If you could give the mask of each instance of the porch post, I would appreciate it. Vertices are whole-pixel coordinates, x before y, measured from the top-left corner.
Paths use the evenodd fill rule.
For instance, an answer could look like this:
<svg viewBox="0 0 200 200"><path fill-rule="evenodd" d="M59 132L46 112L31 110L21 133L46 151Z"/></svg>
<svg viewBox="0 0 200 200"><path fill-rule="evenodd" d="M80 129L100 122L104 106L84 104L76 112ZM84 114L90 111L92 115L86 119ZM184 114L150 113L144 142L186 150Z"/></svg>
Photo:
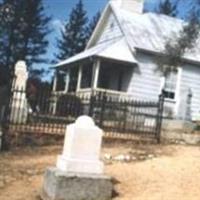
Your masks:
<svg viewBox="0 0 200 200"><path fill-rule="evenodd" d="M57 69L54 74L53 83L53 91L55 92L56 91L57 83Z"/></svg>
<svg viewBox="0 0 200 200"><path fill-rule="evenodd" d="M67 93L69 88L70 74L70 70L69 68L66 72L65 86L65 93Z"/></svg>
<svg viewBox="0 0 200 200"><path fill-rule="evenodd" d="M78 78L77 83L76 92L80 90L81 85L82 73L82 65L80 65L79 68L78 74Z"/></svg>
<svg viewBox="0 0 200 200"><path fill-rule="evenodd" d="M93 69L93 76L92 81L93 79L92 84L92 89L96 89L98 85L99 72L100 68L100 60L96 60L98 61L94 62Z"/></svg>

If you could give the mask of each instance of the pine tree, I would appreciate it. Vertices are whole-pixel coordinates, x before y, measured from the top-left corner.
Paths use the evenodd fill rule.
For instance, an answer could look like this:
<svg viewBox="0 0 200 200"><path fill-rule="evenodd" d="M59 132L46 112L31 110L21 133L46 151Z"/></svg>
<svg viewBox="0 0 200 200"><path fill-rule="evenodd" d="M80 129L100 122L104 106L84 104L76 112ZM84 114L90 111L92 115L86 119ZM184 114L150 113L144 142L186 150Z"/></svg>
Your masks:
<svg viewBox="0 0 200 200"><path fill-rule="evenodd" d="M177 0L172 2L171 0L160 0L158 7L156 10L157 13L168 15L173 17L177 16L178 12L177 14L178 10L177 12L177 7L179 0Z"/></svg>
<svg viewBox="0 0 200 200"><path fill-rule="evenodd" d="M65 30L60 34L62 34L61 39L58 40L58 46L59 52L56 56L56 61L65 59L78 53L84 50L87 40L87 24L88 20L86 10L85 12L84 6L82 0L79 0L79 1L72 10L70 14L69 19L65 26Z"/></svg>
<svg viewBox="0 0 200 200"><path fill-rule="evenodd" d="M91 20L88 25L87 30L87 40L89 40L98 22L100 17L100 12L97 12L96 14Z"/></svg>
<svg viewBox="0 0 200 200"><path fill-rule="evenodd" d="M51 19L44 14L44 8L42 0L3 0L2 6L9 8L9 12L10 16L8 21L3 24L3 21L0 22L0 26L3 25L2 37L0 39L0 57L1 55L0 65L8 68L9 67L12 72L15 64L18 60L26 60L29 70L33 70L32 69L33 64L47 61L41 57L46 53L46 49L48 45L48 41L47 41L46 37L49 31L48 26L48 22Z"/></svg>

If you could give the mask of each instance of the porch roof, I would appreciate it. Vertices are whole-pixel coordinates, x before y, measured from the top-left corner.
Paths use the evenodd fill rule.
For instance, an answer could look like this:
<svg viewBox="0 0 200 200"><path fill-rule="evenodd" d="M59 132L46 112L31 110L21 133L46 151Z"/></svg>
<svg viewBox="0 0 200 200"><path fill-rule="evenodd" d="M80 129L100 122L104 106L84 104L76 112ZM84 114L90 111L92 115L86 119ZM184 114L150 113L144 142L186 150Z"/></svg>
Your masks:
<svg viewBox="0 0 200 200"><path fill-rule="evenodd" d="M79 62L88 58L93 57L98 57L106 59L114 60L131 64L136 64L138 63L136 59L132 53L124 40L125 39L120 39L118 38L116 42L116 40L112 40L105 42L101 43L82 52L78 54L60 62L53 67L61 67L68 66L77 62Z"/></svg>

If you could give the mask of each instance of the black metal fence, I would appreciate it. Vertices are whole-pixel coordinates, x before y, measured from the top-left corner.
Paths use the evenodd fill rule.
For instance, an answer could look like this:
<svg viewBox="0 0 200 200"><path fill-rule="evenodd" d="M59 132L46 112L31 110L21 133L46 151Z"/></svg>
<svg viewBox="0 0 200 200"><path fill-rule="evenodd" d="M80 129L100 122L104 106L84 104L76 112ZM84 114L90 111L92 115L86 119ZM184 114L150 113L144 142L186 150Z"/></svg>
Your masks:
<svg viewBox="0 0 200 200"><path fill-rule="evenodd" d="M36 93L29 94L23 89L16 88L12 92L12 97L9 103L9 107L6 119L9 129L19 132L37 132L57 134L64 134L66 125L75 121L78 116L83 115L89 115L95 120L96 124L102 128L106 132L110 134L133 134L141 136L156 138L159 142L161 129L164 98L161 94L157 101L138 101L131 98L122 98L119 96L113 96L106 92L93 91L88 93L65 94L55 93L49 90L41 90Z"/></svg>

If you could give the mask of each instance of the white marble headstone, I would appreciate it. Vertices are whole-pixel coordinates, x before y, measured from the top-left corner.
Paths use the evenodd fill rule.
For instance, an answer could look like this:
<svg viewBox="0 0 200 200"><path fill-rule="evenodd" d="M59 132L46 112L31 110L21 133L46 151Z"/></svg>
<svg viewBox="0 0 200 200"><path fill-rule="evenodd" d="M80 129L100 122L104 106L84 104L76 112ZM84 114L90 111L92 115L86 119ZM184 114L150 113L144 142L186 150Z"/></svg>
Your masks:
<svg viewBox="0 0 200 200"><path fill-rule="evenodd" d="M15 66L15 74L16 78L15 83L15 88L21 89L25 89L26 87L26 83L28 78L28 74L27 67L25 61L18 61Z"/></svg>
<svg viewBox="0 0 200 200"><path fill-rule="evenodd" d="M26 123L28 115L28 106L27 102L26 95L25 91L28 77L28 73L27 68L25 61L18 61L15 66L15 80L13 86L14 91L13 93L13 97L14 101L12 103L11 107L11 111L10 120L14 123L18 123L18 124L22 123Z"/></svg>
<svg viewBox="0 0 200 200"><path fill-rule="evenodd" d="M77 119L75 123L68 125L66 131L63 151L62 155L58 156L57 164L57 168L63 171L67 172L76 173L99 174L103 174L103 163L99 160L102 140L103 131L95 125L93 119L87 116L82 116Z"/></svg>

